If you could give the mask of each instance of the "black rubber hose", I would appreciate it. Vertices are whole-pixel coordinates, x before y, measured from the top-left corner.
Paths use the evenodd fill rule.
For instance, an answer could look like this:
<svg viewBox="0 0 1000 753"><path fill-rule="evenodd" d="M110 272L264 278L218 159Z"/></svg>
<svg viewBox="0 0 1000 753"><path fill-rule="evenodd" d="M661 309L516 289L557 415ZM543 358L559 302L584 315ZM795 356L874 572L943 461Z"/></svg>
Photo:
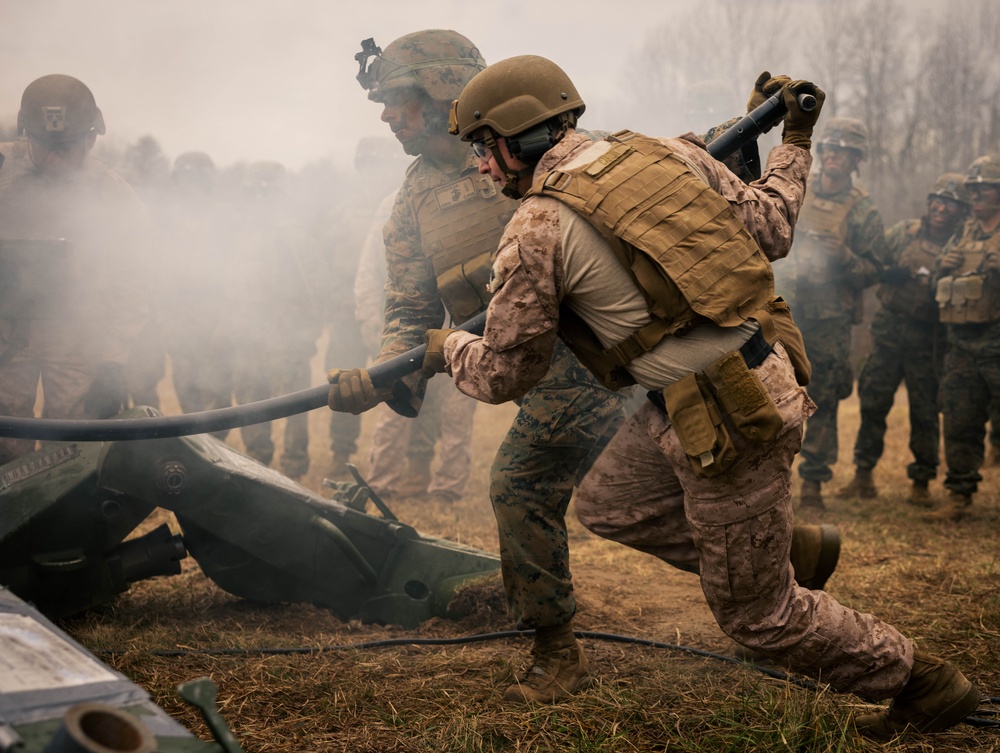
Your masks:
<svg viewBox="0 0 1000 753"><path fill-rule="evenodd" d="M18 417L0 416L0 437L62 441L113 441L163 438L215 432L273 420L327 406L328 384L274 398L238 406L188 414L137 418L90 420L37 419L32 417ZM421 345L389 360L372 366L368 370L375 387L385 387L420 369L427 345ZM481 334L485 325L485 312L462 324L459 328L475 334Z"/></svg>

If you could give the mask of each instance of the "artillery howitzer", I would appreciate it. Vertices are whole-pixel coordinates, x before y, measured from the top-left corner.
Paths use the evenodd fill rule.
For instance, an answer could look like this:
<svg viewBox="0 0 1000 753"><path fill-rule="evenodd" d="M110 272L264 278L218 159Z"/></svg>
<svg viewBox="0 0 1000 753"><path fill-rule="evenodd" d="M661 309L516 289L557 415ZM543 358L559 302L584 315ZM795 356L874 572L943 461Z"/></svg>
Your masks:
<svg viewBox="0 0 1000 753"><path fill-rule="evenodd" d="M275 602L307 601L328 608L341 617L412 627L433 616L444 616L456 588L467 579L495 571L500 563L495 555L424 535L397 520L379 500L382 517L365 512L371 493L363 484L336 484L334 500L325 499L208 435L127 442L54 444L0 467L0 582L53 618L63 617L107 601L140 579L180 572L180 562L189 552L209 578L230 593L249 600ZM172 534L166 524L133 540L127 538L158 506L173 513L183 534ZM136 407L121 417L155 420L155 410Z"/></svg>

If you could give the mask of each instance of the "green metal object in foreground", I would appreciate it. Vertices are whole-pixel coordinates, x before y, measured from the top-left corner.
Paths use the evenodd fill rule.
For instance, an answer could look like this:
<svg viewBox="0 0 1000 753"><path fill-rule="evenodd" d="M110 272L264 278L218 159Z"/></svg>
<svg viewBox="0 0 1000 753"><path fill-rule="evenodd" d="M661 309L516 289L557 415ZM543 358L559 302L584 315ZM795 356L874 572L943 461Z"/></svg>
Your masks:
<svg viewBox="0 0 1000 753"><path fill-rule="evenodd" d="M391 517L365 513L366 490L356 485L339 495L350 504L325 499L208 435L141 441L53 445L0 467L0 582L53 618L63 617L108 601L138 579L180 572L180 561L190 552L207 576L228 592L249 600L273 602L310 602L330 609L341 617L412 627L433 616L449 616L448 603L463 582L498 570L500 561L495 555L440 539L427 537ZM162 527L137 539L125 539L157 506L173 512L183 532L177 535ZM122 416L155 415L150 408L136 408Z"/></svg>

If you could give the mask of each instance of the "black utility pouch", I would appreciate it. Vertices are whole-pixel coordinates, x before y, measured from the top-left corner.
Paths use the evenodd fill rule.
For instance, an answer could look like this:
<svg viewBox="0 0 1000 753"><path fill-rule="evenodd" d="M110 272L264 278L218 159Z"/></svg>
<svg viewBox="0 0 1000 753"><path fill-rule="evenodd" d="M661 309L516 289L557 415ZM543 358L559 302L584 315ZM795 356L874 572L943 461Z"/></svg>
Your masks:
<svg viewBox="0 0 1000 753"><path fill-rule="evenodd" d="M663 396L667 413L681 444L695 472L704 477L714 477L726 471L737 458L737 453L725 424L719 407L706 381L697 374L688 375L663 389Z"/></svg>

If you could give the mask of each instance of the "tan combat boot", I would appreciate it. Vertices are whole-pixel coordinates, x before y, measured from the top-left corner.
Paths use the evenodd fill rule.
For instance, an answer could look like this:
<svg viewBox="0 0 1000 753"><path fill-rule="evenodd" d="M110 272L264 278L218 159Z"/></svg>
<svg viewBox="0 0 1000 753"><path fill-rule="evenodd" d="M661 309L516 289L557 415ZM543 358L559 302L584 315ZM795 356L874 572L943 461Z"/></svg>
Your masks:
<svg viewBox="0 0 1000 753"><path fill-rule="evenodd" d="M800 506L803 508L809 508L821 510L826 510L821 490L821 482L805 479L803 479L800 495Z"/></svg>
<svg viewBox="0 0 1000 753"><path fill-rule="evenodd" d="M963 494L952 491L950 491L946 500L941 506L926 514L925 519L931 522L961 522L967 515L972 502L971 494Z"/></svg>
<svg viewBox="0 0 1000 753"><path fill-rule="evenodd" d="M431 478L430 458L423 458L419 459L409 458L406 471L396 490L396 496L404 499L426 495Z"/></svg>
<svg viewBox="0 0 1000 753"><path fill-rule="evenodd" d="M927 509L932 508L934 504L934 500L929 490L929 482L925 480L914 480L909 497L907 498L907 502L914 506Z"/></svg>
<svg viewBox="0 0 1000 753"><path fill-rule="evenodd" d="M877 490L874 484L872 469L857 467L854 478L845 486L838 490L837 497L845 499L872 499L878 496Z"/></svg>
<svg viewBox="0 0 1000 753"><path fill-rule="evenodd" d="M888 709L877 714L868 714L855 717L855 726L862 735L885 741L905 732L930 733L943 731L957 724L975 711L979 704L980 691L951 663L918 651L914 654L914 664L908 681L901 692L893 699Z"/></svg>
<svg viewBox="0 0 1000 753"><path fill-rule="evenodd" d="M554 703L564 699L589 686L591 679L588 669L589 664L582 648L573 635L572 623L561 626L536 629L535 645L532 651L533 663L524 676L506 689L504 699L508 701L521 702Z"/></svg>
<svg viewBox="0 0 1000 753"><path fill-rule="evenodd" d="M794 570L796 583L801 587L811 590L822 590L835 569L838 561L841 545L839 530L833 525L797 525L793 528L790 559Z"/></svg>

